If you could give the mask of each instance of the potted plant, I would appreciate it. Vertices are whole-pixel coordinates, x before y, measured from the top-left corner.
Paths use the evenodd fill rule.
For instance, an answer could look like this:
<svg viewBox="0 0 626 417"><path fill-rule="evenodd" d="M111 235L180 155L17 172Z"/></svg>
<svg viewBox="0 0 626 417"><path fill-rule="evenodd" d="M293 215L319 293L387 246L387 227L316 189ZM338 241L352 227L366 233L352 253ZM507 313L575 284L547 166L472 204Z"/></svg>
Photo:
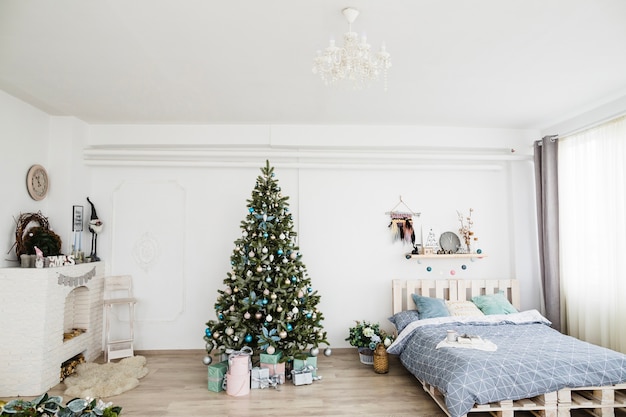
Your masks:
<svg viewBox="0 0 626 417"><path fill-rule="evenodd" d="M393 342L394 336L381 329L378 323L371 323L367 321L355 321L356 325L349 329L349 335L345 340L349 341L351 346L357 347L359 353L360 361L365 364L372 365L373 363L373 353L377 346L381 343L386 347L390 345Z"/></svg>

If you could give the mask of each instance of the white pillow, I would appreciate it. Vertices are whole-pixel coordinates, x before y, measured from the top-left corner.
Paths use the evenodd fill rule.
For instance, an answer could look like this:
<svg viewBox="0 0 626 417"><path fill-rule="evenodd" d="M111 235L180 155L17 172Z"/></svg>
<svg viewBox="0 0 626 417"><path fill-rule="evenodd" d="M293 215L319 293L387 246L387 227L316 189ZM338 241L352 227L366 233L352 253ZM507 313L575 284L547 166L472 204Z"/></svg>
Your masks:
<svg viewBox="0 0 626 417"><path fill-rule="evenodd" d="M446 306L449 311L451 316L484 316L484 314L473 302L469 301L446 301Z"/></svg>

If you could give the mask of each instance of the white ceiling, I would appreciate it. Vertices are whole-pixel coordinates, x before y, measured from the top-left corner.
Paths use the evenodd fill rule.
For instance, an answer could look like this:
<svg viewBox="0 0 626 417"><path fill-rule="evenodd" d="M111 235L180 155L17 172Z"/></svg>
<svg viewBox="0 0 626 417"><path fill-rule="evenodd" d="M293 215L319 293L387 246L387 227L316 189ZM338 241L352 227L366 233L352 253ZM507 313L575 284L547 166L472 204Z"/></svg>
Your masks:
<svg viewBox="0 0 626 417"><path fill-rule="evenodd" d="M384 124L516 128L541 128L626 94L626 0L613 0L299 0L0 0L0 89L55 115L72 115L90 123L289 124ZM349 5L362 11L352 28L357 32L365 32L374 50L384 41L394 63L388 76L389 91L384 93L382 81L360 92L343 85L327 88L311 69L316 50L325 48L331 35L339 40L349 27L340 11Z"/></svg>

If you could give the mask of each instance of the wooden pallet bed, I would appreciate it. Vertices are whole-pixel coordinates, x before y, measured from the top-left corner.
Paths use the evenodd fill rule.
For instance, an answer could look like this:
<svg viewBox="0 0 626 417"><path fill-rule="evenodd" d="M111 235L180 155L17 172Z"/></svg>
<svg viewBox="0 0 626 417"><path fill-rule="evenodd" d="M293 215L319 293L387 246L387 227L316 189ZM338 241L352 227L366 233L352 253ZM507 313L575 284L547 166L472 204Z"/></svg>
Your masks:
<svg viewBox="0 0 626 417"><path fill-rule="evenodd" d="M536 416L547 417L569 417L571 410L580 409L585 411L592 415L602 417L614 417L616 408L626 409L626 384L599 387L565 388L555 392L550 392L531 398L501 401L482 405L475 404L470 413L477 412L483 413L488 412L495 416L502 417L514 417L517 412L529 412ZM473 296L493 294L503 291L513 306L520 310L519 284L515 279L472 280L440 279L442 280L392 280L392 313L415 309L412 294L454 301L471 300ZM446 407L444 395L434 386L418 378L423 388L449 417L451 415Z"/></svg>

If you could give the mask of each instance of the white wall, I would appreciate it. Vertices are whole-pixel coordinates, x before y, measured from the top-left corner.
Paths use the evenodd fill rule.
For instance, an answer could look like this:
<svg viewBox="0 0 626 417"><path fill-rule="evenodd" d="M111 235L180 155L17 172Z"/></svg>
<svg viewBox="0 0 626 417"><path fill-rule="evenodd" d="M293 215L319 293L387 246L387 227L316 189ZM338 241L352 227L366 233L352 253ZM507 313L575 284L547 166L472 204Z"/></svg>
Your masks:
<svg viewBox="0 0 626 417"><path fill-rule="evenodd" d="M313 283L322 296L321 306L332 346L344 348L347 329L357 318L378 321L386 328L390 307L390 279L399 278L449 277L452 269L458 277L515 277L521 280L523 308L539 308L533 169L529 156L537 131L394 126L111 126L87 125L73 118L52 117L0 92L0 128L3 136L0 170L5 200L0 208L0 232L7 252L13 243L15 226L12 219L20 213L41 210L64 240L64 250L71 250L71 209L74 204L84 205L86 218L91 212L84 198L90 196L105 227L98 241L98 253L112 273L132 273L140 302L137 313L137 349L203 349L204 323L215 316L213 306L229 265L234 240L240 235L239 224L246 214L246 203L266 158L273 163L284 194L289 196L304 260ZM390 241L386 212L394 207L401 197L414 210L423 213L417 223L438 233L458 230L457 212L474 208L475 230L487 258L474 262L434 260L420 264L403 258L409 248ZM49 197L42 202L33 202L26 193L24 179L29 165L43 162L53 179ZM89 253L89 233L83 233L83 249ZM4 259L3 267L16 265Z"/></svg>
<svg viewBox="0 0 626 417"><path fill-rule="evenodd" d="M139 298L137 331L138 349L203 348L204 323L215 316L213 307L229 266L230 256L260 167L268 158L273 165L284 194L288 196L299 237L300 250L313 283L323 297L320 306L326 318L325 323L333 347L346 347L346 330L357 318L378 321L389 330L390 282L392 278L446 278L452 276L468 278L517 277L522 283L523 308L539 308L533 170L529 152L538 132L424 127L296 126L149 126L90 126L90 144L85 153L85 162L92 170L92 198L106 226L98 245L98 254L111 265L111 273L133 273ZM387 212L397 204L400 196L413 210L423 213L417 223L438 233L458 230L457 209L466 213L472 206L479 245L488 258L474 262L434 260L420 264L403 256L411 248L391 242Z"/></svg>

